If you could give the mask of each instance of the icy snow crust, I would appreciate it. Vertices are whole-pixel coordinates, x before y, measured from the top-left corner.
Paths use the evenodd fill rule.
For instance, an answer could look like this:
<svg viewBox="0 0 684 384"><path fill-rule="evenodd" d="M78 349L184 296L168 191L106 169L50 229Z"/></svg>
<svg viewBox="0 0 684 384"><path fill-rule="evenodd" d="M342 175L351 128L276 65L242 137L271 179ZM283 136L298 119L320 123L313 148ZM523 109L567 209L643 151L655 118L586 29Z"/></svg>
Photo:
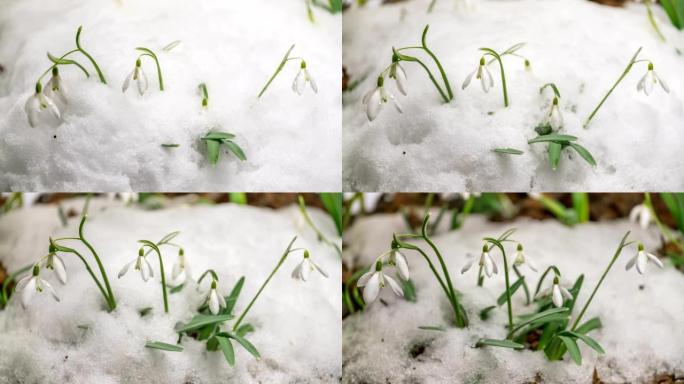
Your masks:
<svg viewBox="0 0 684 384"><path fill-rule="evenodd" d="M343 98L343 189L348 190L378 191L493 190L586 190L590 191L677 190L684 188L684 178L671 176L684 172L684 159L681 154L684 137L684 57L676 54L674 46L684 49L684 34L675 30L659 6L654 8L661 29L668 39L666 44L661 43L649 25L644 6L630 3L624 9L604 6L584 0L473 1L474 9L466 13L454 11L454 0L439 1L432 14L426 13L428 1L411 1L377 7L355 8L345 13L343 37L343 62L353 79L364 79L361 84ZM385 105L377 119L369 124L362 101L363 95L375 86L377 76L391 61L391 47L418 46L425 24L431 24L426 43L439 58L451 82L455 99L446 106L422 68L414 63L402 63L408 75L408 96L400 95L392 79L385 80L386 88L397 96L404 109L401 115L389 104ZM540 96L538 88L549 82L556 82L561 94L560 106L565 118L563 133L578 136L580 142L595 156L598 166L595 170L576 154L564 151L557 172L550 169L544 144L527 145L527 140L537 136L533 129L550 110L552 91ZM494 88L485 94L475 78L466 90L460 90L464 80L476 67L481 56L480 46L502 51L520 41L528 44L519 52L532 60L532 72L525 71L522 60L510 56L504 59L511 106L505 110L497 63L490 67L495 83ZM587 130L582 128L583 122L620 75L639 46L644 46L641 57L654 61L656 71L671 87L669 95L658 87L649 97L637 92L636 85L647 69L647 63L637 64L608 100ZM501 147L511 147L526 151L522 156L499 155L490 150ZM436 67L430 64L435 76L439 76ZM423 58L418 50L409 52Z"/></svg>
<svg viewBox="0 0 684 384"><path fill-rule="evenodd" d="M316 24L309 23L303 2L294 0L224 1L212 0L199 3L177 0L122 1L102 0L9 0L0 2L0 62L6 69L0 76L0 182L1 190L80 191L85 190L132 191L149 190L332 191L341 188L340 75L341 17L315 9ZM33 93L36 79L50 65L45 52L60 55L75 47L74 39L77 26L83 25L82 45L100 63L109 85L100 85L94 72L88 80L75 66L60 68L71 100L62 125L29 127L24 109L25 100ZM291 55L304 57L320 91L317 96L309 89L300 97L291 90L292 81L299 70L299 61L290 61L260 101L256 97L292 43L296 45ZM164 77L165 92L158 90L155 66L149 58L143 58L143 66L149 81L149 90L140 98L133 84L126 94L121 92L122 83L134 67L138 46L148 47L158 53ZM222 153L217 167L210 166L199 138L212 129L234 133L248 160L243 163L229 153ZM209 86L209 109L203 112L198 86L203 81ZM160 49L178 39L183 44L167 53ZM179 148L162 148L161 143L178 143Z"/></svg>
<svg viewBox="0 0 684 384"><path fill-rule="evenodd" d="M22 309L18 299L11 299L8 308L0 313L0 383L203 383L305 383L338 382L340 377L341 329L340 267L339 256L330 248L320 244L310 229L297 230L298 210L294 207L276 211L231 205L211 207L184 207L152 212L116 207L94 214L85 231L88 238L102 257L118 302L117 310L110 314L103 309L104 303L94 284L77 259L64 255L69 281L63 287L49 271L44 274L60 293L62 303L55 302L46 294L37 295L27 310ZM164 315L157 260L149 259L155 271L155 278L145 284L137 271L130 270L121 280L116 277L122 266L137 255L137 240L143 238L155 241L173 230L181 230L176 242L182 244L195 279L207 268L215 268L220 278L219 291L226 296L241 275L247 277L236 310L239 315L272 269L293 236L298 235L296 246L310 249L313 260L331 275L328 279L313 274L306 283L291 279L290 273L301 259L301 252L290 255L245 319L257 329L248 336L263 357L258 361L240 347L236 347L236 367L229 367L221 352L205 352L205 345L192 339L183 339L184 352L176 353L143 348L147 339L175 343L178 335L172 330L177 321L188 321L201 303L201 295L193 288L186 288L180 293L169 295L170 315ZM47 252L47 236L73 235L77 230L78 220L73 218L67 228L60 228L55 208L38 207L11 213L0 220L0 254L6 269L13 271L32 262ZM327 235L335 233L332 224L321 211L312 209L309 213ZM168 274L176 257L176 251L162 248ZM141 319L137 310L152 306L153 313Z"/></svg>
<svg viewBox="0 0 684 384"><path fill-rule="evenodd" d="M496 303L496 299L504 290L503 269L480 288L476 287L477 265L464 275L459 275L469 252L479 256L484 236L498 236L511 226L518 229L512 238L524 243L526 253L536 261L541 272L533 273L522 266L533 291L543 269L555 263L563 275L562 283L571 285L582 272L585 276L575 317L587 299L626 231L632 230L631 239L644 241L647 250L657 248L657 237L653 231L645 232L625 221L601 224L584 224L570 229L554 221L538 222L524 219L508 224L488 223L482 217L470 216L461 230L436 236L434 240L444 256L456 288L463 294L463 303L471 320L467 331L449 327L446 333L420 330L419 325L447 325L452 313L438 284L424 260L416 252L406 251L419 301L411 303L395 296L387 289L380 296L388 305L376 302L365 311L346 318L343 325L343 383L387 383L516 383L533 382L538 373L546 383L588 383L595 366L604 382L646 383L656 372L684 374L684 336L682 328L684 277L666 261L664 271L650 263L644 276L623 268L636 251L635 246L625 249L586 313L584 319L600 316L604 327L589 334L604 346L607 354L600 356L580 342L584 365L579 367L567 357L562 362L548 362L542 352L525 351L519 352L502 348L471 348L480 337L505 338L507 317L505 305L491 312L492 316L486 323L477 317L480 310ZM390 244L392 232L406 233L402 218L396 215L385 215L363 219L345 234L346 262L359 266L369 265ZM524 295L521 290L514 297L514 315L531 312L524 305ZM413 345L425 345L425 351L413 360L408 354ZM496 262L502 265L500 252L493 252ZM515 246L507 246L507 252L514 253Z"/></svg>

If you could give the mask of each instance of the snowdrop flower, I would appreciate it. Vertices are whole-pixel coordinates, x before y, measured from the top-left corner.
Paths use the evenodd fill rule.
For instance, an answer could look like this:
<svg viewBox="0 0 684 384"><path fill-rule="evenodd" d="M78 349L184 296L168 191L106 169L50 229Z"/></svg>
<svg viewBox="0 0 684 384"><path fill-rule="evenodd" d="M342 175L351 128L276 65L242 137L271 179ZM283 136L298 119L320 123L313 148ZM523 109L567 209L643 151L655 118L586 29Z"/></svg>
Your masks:
<svg viewBox="0 0 684 384"><path fill-rule="evenodd" d="M136 62L135 67L128 76L125 80L122 87L122 92L126 92L130 84L131 80L135 81L139 94L142 96L148 87L148 81L146 76L141 66L141 60L137 58Z"/></svg>
<svg viewBox="0 0 684 384"><path fill-rule="evenodd" d="M171 284L174 286L178 286L184 283L187 279L188 273L186 265L186 261L183 248L179 248L178 258L176 262L172 268L172 280Z"/></svg>
<svg viewBox="0 0 684 384"><path fill-rule="evenodd" d="M56 251L53 245L50 246L49 254L43 258L41 265L43 267L53 270L62 284L67 284L67 274L64 262L60 256L56 254Z"/></svg>
<svg viewBox="0 0 684 384"><path fill-rule="evenodd" d="M378 78L376 88L366 93L363 99L363 104L366 105L366 111L369 121L373 121L379 114L383 104L387 103L391 100L399 113L403 112L401 107L393 95L386 90L383 85L384 79L382 76Z"/></svg>
<svg viewBox="0 0 684 384"><path fill-rule="evenodd" d="M292 87L293 91L302 96L307 82L309 83L312 90L317 93L318 89L316 84L314 80L311 76L306 67L306 63L303 59L301 62L300 70L297 74L293 82Z"/></svg>
<svg viewBox="0 0 684 384"><path fill-rule="evenodd" d="M291 275L293 279L299 279L306 282L311 272L315 270L319 272L322 275L327 278L329 275L310 259L309 252L305 249L303 259L297 266L293 271Z"/></svg>
<svg viewBox="0 0 684 384"><path fill-rule="evenodd" d="M407 78L406 74L403 68L398 61L394 61L391 66L389 73L389 77L395 80L398 89L403 95L407 96L407 83L406 85Z"/></svg>
<svg viewBox="0 0 684 384"><path fill-rule="evenodd" d="M468 75L463 84L462 89L465 89L470 83L474 75L476 75L476 79L480 80L482 88L486 94L494 85L493 77L491 73L487 67L485 58L483 56L480 60L479 65L475 70Z"/></svg>
<svg viewBox="0 0 684 384"><path fill-rule="evenodd" d="M519 243L517 246L517 251L516 256L514 260L514 264L517 268L518 267L524 264L528 266L532 271L537 272L537 268L535 263L524 253L522 244Z"/></svg>
<svg viewBox="0 0 684 384"><path fill-rule="evenodd" d="M153 271L152 267L145 257L143 248L140 248L139 253L136 259L126 264L121 270L118 275L118 278L120 278L126 274L131 265L135 264L134 269L140 271L142 279L146 282L151 277L153 277Z"/></svg>
<svg viewBox="0 0 684 384"><path fill-rule="evenodd" d="M486 244L483 247L482 253L479 260L479 266L484 268L485 273L489 278L494 274L498 274L498 269L497 265L493 259L489 254L489 249ZM474 259L472 259L462 268L461 272L462 274L466 272L471 268L474 263Z"/></svg>
<svg viewBox="0 0 684 384"><path fill-rule="evenodd" d="M44 92L46 96L54 100L57 100L64 105L67 105L67 100L64 86L61 77L59 76L58 67L55 66L52 70L52 75L45 88L44 87Z"/></svg>
<svg viewBox="0 0 684 384"><path fill-rule="evenodd" d="M218 293L217 288L217 281L212 279L211 288L206 296L206 301L209 307L210 311L213 315L217 315L221 309L226 307L225 299Z"/></svg>
<svg viewBox="0 0 684 384"><path fill-rule="evenodd" d="M559 107L559 101L557 97L554 97L552 106L550 111L547 117L549 123L554 130L558 130L562 127L564 123L562 114Z"/></svg>
<svg viewBox="0 0 684 384"><path fill-rule="evenodd" d="M387 262L391 265L396 267L398 271L400 276L405 280L409 280L409 269L407 260L404 254L394 247L388 253L389 257L387 257Z"/></svg>
<svg viewBox="0 0 684 384"><path fill-rule="evenodd" d="M637 84L637 91L643 91L646 95L650 95L653 89L654 85L659 83L661 87L666 93L670 92L668 85L660 78L654 70L653 63L649 62L648 69L646 73Z"/></svg>
<svg viewBox="0 0 684 384"><path fill-rule="evenodd" d="M630 212L629 218L631 222L638 222L642 229L646 229L653 220L652 214L650 208L644 204L639 204L632 208Z"/></svg>
<svg viewBox="0 0 684 384"><path fill-rule="evenodd" d="M651 261L657 265L658 267L663 268L662 262L654 255L650 253L645 251L643 243L638 243L638 249L637 254L628 262L626 266L626 270L631 269L636 263L636 269L639 274L644 274L647 263Z"/></svg>
<svg viewBox="0 0 684 384"><path fill-rule="evenodd" d="M21 292L21 303L24 308L26 308L36 292L41 294L46 287L54 299L59 302L60 300L56 292L48 282L40 278L40 268L38 265L34 265L32 274L24 277L17 283L16 292Z"/></svg>
<svg viewBox="0 0 684 384"><path fill-rule="evenodd" d="M376 300L380 292L380 289L385 287L385 284L388 283L393 292L397 295L403 297L404 293L401 287L394 278L383 273L382 269L383 267L383 262L379 259L375 264L375 270L366 273L360 277L357 283L357 287L365 287L363 293L363 297L366 304L369 304Z"/></svg>
<svg viewBox="0 0 684 384"><path fill-rule="evenodd" d="M28 122L31 127L35 127L38 121L39 114L47 110L51 116L58 120L62 117L59 110L51 98L42 93L42 86L40 83L36 83L35 92L31 97L29 97L25 105L25 111L28 117Z"/></svg>
<svg viewBox="0 0 684 384"><path fill-rule="evenodd" d="M574 298L569 291L565 288L560 285L558 276L555 276L553 282L552 286L540 291L537 297L542 297L548 295L550 292L552 295L552 300L553 304L557 307L563 307L564 299L571 300Z"/></svg>

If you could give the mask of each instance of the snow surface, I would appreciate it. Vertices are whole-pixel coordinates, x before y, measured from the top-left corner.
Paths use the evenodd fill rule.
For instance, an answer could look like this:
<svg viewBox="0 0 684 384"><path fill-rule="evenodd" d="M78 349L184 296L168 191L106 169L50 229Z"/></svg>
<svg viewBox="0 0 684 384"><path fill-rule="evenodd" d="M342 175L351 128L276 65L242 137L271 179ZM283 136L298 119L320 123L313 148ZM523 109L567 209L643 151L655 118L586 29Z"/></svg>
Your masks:
<svg viewBox="0 0 684 384"><path fill-rule="evenodd" d="M341 330L340 261L334 250L317 242L315 233L307 228L298 228L299 210L294 206L276 211L232 205L179 207L156 211L147 211L116 205L102 210L103 202L94 199L91 205L92 217L85 229L86 236L100 253L118 302L118 308L112 314L103 310L103 301L94 284L77 259L64 255L70 281L62 286L49 271L44 275L58 290L62 300L59 304L45 294L37 295L25 311L14 297L0 314L0 383L261 383L265 382L298 383L338 382L340 377ZM145 238L155 241L173 230L181 230L176 242L184 246L186 256L195 278L207 268L213 267L220 276L219 291L226 296L239 277L247 277L235 312L241 312L272 269L293 236L298 235L296 246L310 249L312 259L331 275L329 279L314 275L305 283L292 279L289 275L301 259L301 253L292 254L269 284L246 318L257 330L248 336L263 356L259 361L236 346L236 367L229 367L221 353L206 352L204 344L185 337L181 354L143 348L146 340L156 340L175 343L177 336L172 327L179 321L187 321L202 301L201 293L189 288L169 296L170 314L164 315L158 276L158 263L152 259L156 277L145 284L135 270L117 280L120 268L136 256L138 239ZM61 228L55 207L38 206L14 211L0 219L0 259L9 272L25 266L46 253L47 236L72 235L77 231L78 219L71 219L68 228ZM312 208L309 213L325 234L334 238L334 226L321 211ZM176 258L176 251L162 248L168 272ZM136 311L149 306L153 307L153 313L141 319Z"/></svg>
<svg viewBox="0 0 684 384"><path fill-rule="evenodd" d="M339 191L341 177L340 76L341 16L315 9L316 24L309 23L302 0L219 1L210 0L197 3L178 0L121 1L107 0L0 0L0 63L6 69L0 80L0 190L78 191L87 190L128 191L226 190L253 191ZM103 87L94 75L88 80L74 67L61 69L70 102L61 126L46 124L30 128L23 105L32 93L38 76L49 67L46 51L58 56L74 48L75 30L83 24L82 45L99 62L109 84ZM132 89L122 94L121 85L134 66L138 45L156 50L164 73L165 92L158 90L154 63L143 58L143 65L150 87L142 98ZM301 97L291 90L292 81L299 70L299 61L291 61L259 101L256 96L292 44L297 44L291 55L304 57L320 91L316 96L309 88ZM231 155L222 154L218 166L211 166L198 139L212 128L237 134L236 141L246 153L247 161L241 162ZM206 82L209 93L209 110L201 110L198 83ZM161 48L178 39L182 45L166 53ZM178 143L179 148L161 148L161 143Z"/></svg>
<svg viewBox="0 0 684 384"><path fill-rule="evenodd" d="M418 326L435 325L446 326L451 318L450 309L438 284L424 260L415 252L407 251L411 277L416 286L418 301L413 303L400 299L387 289L379 297L387 303L376 302L365 311L347 317L343 323L343 382L386 383L514 383L533 382L537 373L545 383L588 383L595 366L604 382L646 383L656 372L684 375L684 335L681 331L684 302L681 293L684 288L684 276L666 260L663 271L650 263L644 276L638 275L635 270L625 271L625 265L636 251L635 246L626 248L599 290L584 319L600 316L604 327L589 334L604 346L606 353L603 357L581 344L583 366L578 366L568 358L559 362L548 362L542 352L524 351L520 352L502 348L471 348L480 337L505 338L506 306L493 311L490 319L484 323L478 316L479 310L494 304L504 289L503 271L486 281L483 287L476 287L477 268L460 276L468 252L479 256L484 236L498 236L510 227L518 228L512 238L523 243L527 254L536 261L541 272L533 273L521 267L533 291L544 268L556 264L563 275L562 284L570 285L582 273L586 276L574 316L587 299L626 231L632 230L631 239L643 241L647 249L653 249L658 243L654 229L645 231L625 220L606 223L590 223L568 228L552 220L540 221L520 219L512 223L489 223L480 215L470 215L461 230L438 235L433 239L446 259L456 289L464 295L462 301L471 321L469 329L448 328L445 333L421 330ZM345 262L359 267L368 265L389 246L392 232L407 233L400 215L376 215L361 219L345 233ZM522 290L514 296L514 315L532 312L524 306ZM408 354L413 345L425 345L425 351L414 360ZM493 252L494 258L501 265L501 253ZM515 246L507 246L508 252L514 252Z"/></svg>
<svg viewBox="0 0 684 384"><path fill-rule="evenodd" d="M667 37L668 43L661 43L648 21L645 6L629 2L625 8L608 7L584 0L471 1L475 8L468 12L456 11L454 1L439 0L432 14L426 13L428 1L410 1L389 5L354 8L345 13L343 31L343 64L353 80L364 80L343 98L343 190L380 191L490 190L587 191L682 190L684 179L670 176L684 172L681 150L684 141L684 56L676 54L675 46L684 49L684 35L673 27L660 7L654 7L660 28ZM418 45L425 24L431 24L426 43L440 59L451 82L455 98L450 104L444 104L422 68L412 63L402 63L408 75L408 97L399 94L393 80L386 79L386 88L397 96L404 109L402 115L386 104L377 119L369 124L361 101L364 94L375 86L377 75L391 62L391 48ZM557 171L550 170L544 144L527 145L527 140L537 136L533 129L549 111L551 100L550 92L540 97L539 88L549 82L556 82L562 96L560 104L565 121L563 133L578 136L580 142L595 156L598 166L594 169L578 156L565 151ZM460 88L467 75L475 69L481 56L478 47L490 47L501 52L519 41L528 43L519 53L531 59L532 71L525 71L522 60L511 56L504 60L511 106L505 110L497 65L491 67L496 86L486 94L475 80L465 91ZM656 72L671 86L670 95L658 87L649 97L637 92L636 85L645 72L647 63L637 64L608 100L587 130L582 128L583 122L623 71L632 55L643 45L641 58L653 60ZM511 147L526 151L522 156L499 155L490 151L501 147Z"/></svg>

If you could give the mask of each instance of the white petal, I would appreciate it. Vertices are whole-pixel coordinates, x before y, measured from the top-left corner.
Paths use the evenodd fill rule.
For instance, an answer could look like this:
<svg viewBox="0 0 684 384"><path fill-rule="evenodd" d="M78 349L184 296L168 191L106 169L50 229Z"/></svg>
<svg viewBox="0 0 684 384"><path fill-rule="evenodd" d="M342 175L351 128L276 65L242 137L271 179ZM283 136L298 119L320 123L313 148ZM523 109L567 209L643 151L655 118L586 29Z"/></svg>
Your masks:
<svg viewBox="0 0 684 384"><path fill-rule="evenodd" d="M37 113L40 107L40 102L35 94L27 99L25 106L25 111L27 115L30 127L35 127L37 123Z"/></svg>
<svg viewBox="0 0 684 384"><path fill-rule="evenodd" d="M367 272L360 277L357 282L357 287L364 287L368 282L372 276L375 272L375 270L373 270Z"/></svg>
<svg viewBox="0 0 684 384"><path fill-rule="evenodd" d="M642 229L646 229L651 221L651 214L650 209L649 209L645 206L644 206L640 216L640 221L639 223Z"/></svg>
<svg viewBox="0 0 684 384"><path fill-rule="evenodd" d="M305 77L302 70L300 70L297 74L293 82L292 87L293 91L300 95L302 95L305 86L306 80L305 82Z"/></svg>
<svg viewBox="0 0 684 384"><path fill-rule="evenodd" d="M120 278L126 274L131 265L132 265L138 260L134 260L130 262L124 265L124 266L120 271L118 275L118 278Z"/></svg>
<svg viewBox="0 0 684 384"><path fill-rule="evenodd" d="M401 277L405 280L409 280L409 269L407 261L405 257L402 253L397 250L396 249L393 253L394 262L398 270Z"/></svg>
<svg viewBox="0 0 684 384"><path fill-rule="evenodd" d="M387 282L388 282L390 287L395 294L402 297L404 296L403 290L396 280L390 276L385 275L384 277Z"/></svg>
<svg viewBox="0 0 684 384"><path fill-rule="evenodd" d="M559 287L558 284L554 284L552 290L552 300L555 306L558 307L562 307L563 303L563 296Z"/></svg>
<svg viewBox="0 0 684 384"><path fill-rule="evenodd" d="M404 70L397 62L396 66L395 79L397 86L397 88L400 92L401 93L406 96L408 94L407 89L407 83L406 85L407 78Z"/></svg>
<svg viewBox="0 0 684 384"><path fill-rule="evenodd" d="M637 271L642 275L645 271L646 266L648 258L646 256L644 251L639 251L637 255L636 265Z"/></svg>
<svg viewBox="0 0 684 384"><path fill-rule="evenodd" d="M573 298L572 294L565 288L561 286L559 286L559 288L563 297L568 300L572 300Z"/></svg>
<svg viewBox="0 0 684 384"><path fill-rule="evenodd" d="M130 82L134 75L135 71L135 69L130 72L130 73L126 78L122 86L122 92L126 92L130 84Z"/></svg>
<svg viewBox="0 0 684 384"><path fill-rule="evenodd" d="M55 300L59 303L60 299L53 287L46 281L42 280L41 282L43 286L47 287L48 290L51 294L54 299Z"/></svg>
<svg viewBox="0 0 684 384"><path fill-rule="evenodd" d="M657 265L661 268L665 267L664 266L663 264L659 259L659 258L654 255L650 253L645 252L646 256Z"/></svg>
<svg viewBox="0 0 684 384"><path fill-rule="evenodd" d="M309 82L311 87L315 94L316 93L318 92L318 88L315 81L311 75L310 75L309 71L305 69L306 80Z"/></svg>
<svg viewBox="0 0 684 384"><path fill-rule="evenodd" d="M58 278L62 284L66 284L67 282L67 275L66 271L65 266L62 259L57 255L53 255L53 264L54 270L58 277Z"/></svg>
<svg viewBox="0 0 684 384"><path fill-rule="evenodd" d="M55 119L60 119L61 117L60 111L52 100L52 99L44 95L40 95L42 103L46 105L47 109L50 113Z"/></svg>
<svg viewBox="0 0 684 384"><path fill-rule="evenodd" d="M301 272L303 261L299 263L298 263L294 270L292 272L291 277L295 279L301 279Z"/></svg>
<svg viewBox="0 0 684 384"><path fill-rule="evenodd" d="M376 90L378 88L374 88L365 93L363 98L362 101L362 102L364 105L367 104L367 103L371 96Z"/></svg>
<svg viewBox="0 0 684 384"><path fill-rule="evenodd" d="M478 71L477 69L476 69L467 76L462 86L462 89L465 89L470 83L473 77Z"/></svg>
<svg viewBox="0 0 684 384"><path fill-rule="evenodd" d="M25 287L29 281L33 276L30 273L19 280L15 288L15 292L21 292Z"/></svg>
<svg viewBox="0 0 684 384"><path fill-rule="evenodd" d="M32 276L25 285L21 295L21 302L23 307L26 308L36 292L36 277Z"/></svg>
<svg viewBox="0 0 684 384"><path fill-rule="evenodd" d="M177 279L183 269L180 260L173 265L172 272L172 279Z"/></svg>
<svg viewBox="0 0 684 384"><path fill-rule="evenodd" d="M142 68L141 66L140 68L136 83L139 94L142 96L144 93L148 88L148 81L145 73Z"/></svg>
<svg viewBox="0 0 684 384"><path fill-rule="evenodd" d="M367 116L369 121L373 121L378 115L381 109L382 105L382 101L380 88L377 88L374 92L369 98L367 102Z"/></svg>
<svg viewBox="0 0 684 384"><path fill-rule="evenodd" d="M310 264L322 275L326 278L330 276L322 269L316 264L312 261L310 261Z"/></svg>
<svg viewBox="0 0 684 384"><path fill-rule="evenodd" d="M637 90L640 91L644 90L644 85L647 79L648 71L640 80L637 85Z"/></svg>
<svg viewBox="0 0 684 384"><path fill-rule="evenodd" d="M670 89L666 82L661 79L654 70L654 73L663 90L667 93L670 93Z"/></svg>
<svg viewBox="0 0 684 384"><path fill-rule="evenodd" d="M484 253L481 257L482 261L484 265L484 269L487 276L487 277L491 277L492 275L492 268L493 270L492 262L491 258L489 258L488 254Z"/></svg>
<svg viewBox="0 0 684 384"><path fill-rule="evenodd" d="M211 289L209 296L208 303L210 311L213 315L217 315L218 314L220 309L219 296L215 289Z"/></svg>
<svg viewBox="0 0 684 384"><path fill-rule="evenodd" d="M626 265L625 271L630 269L635 265L637 258L638 255L636 255L630 259Z"/></svg>
<svg viewBox="0 0 684 384"><path fill-rule="evenodd" d="M307 281L310 274L312 268L311 266L308 258L304 258L302 262L301 275L301 277L303 281Z"/></svg>
<svg viewBox="0 0 684 384"><path fill-rule="evenodd" d="M643 86L644 87L644 91L648 96L652 92L655 81L655 77L652 75L652 71L648 71L646 77L646 79Z"/></svg>
<svg viewBox="0 0 684 384"><path fill-rule="evenodd" d="M379 277L380 273L376 272L372 274L372 275L368 281L364 289L363 293L364 303L369 304L376 300L380 290L379 281Z"/></svg>
<svg viewBox="0 0 684 384"><path fill-rule="evenodd" d="M475 259L473 258L471 258L461 270L461 274L465 273L466 272L471 268L474 263Z"/></svg>
<svg viewBox="0 0 684 384"><path fill-rule="evenodd" d="M643 208L645 208L643 204L641 204L634 206L631 210L629 216L629 220L632 222L637 222L641 214Z"/></svg>

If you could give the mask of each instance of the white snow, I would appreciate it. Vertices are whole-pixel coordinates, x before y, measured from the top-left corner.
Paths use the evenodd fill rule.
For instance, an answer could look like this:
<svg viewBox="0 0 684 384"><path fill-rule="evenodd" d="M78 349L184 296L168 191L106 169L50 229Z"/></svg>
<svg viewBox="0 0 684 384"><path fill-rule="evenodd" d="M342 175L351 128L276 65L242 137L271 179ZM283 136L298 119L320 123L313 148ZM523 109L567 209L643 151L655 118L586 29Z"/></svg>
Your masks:
<svg viewBox="0 0 684 384"><path fill-rule="evenodd" d="M380 295L387 305L378 301L364 311L347 317L343 323L343 382L385 383L390 382L434 383L512 383L535 382L537 373L543 382L564 383L587 383L595 366L604 382L647 382L656 373L684 374L684 334L680 333L684 308L684 301L680 293L684 287L684 277L667 260L662 271L650 262L644 277L633 270L625 271L625 265L636 251L636 245L626 248L599 290L584 318L600 317L604 327L589 334L605 348L607 354L600 356L582 344L583 366L577 366L567 357L561 362L548 362L542 352L521 351L492 347L477 349L471 347L481 337L505 339L506 306L493 311L490 319L484 323L478 316L479 310L496 303L496 299L504 290L503 270L480 288L476 287L477 267L460 276L468 252L479 256L484 236L498 236L510 227L518 228L512 238L523 243L527 254L535 260L541 272L533 273L521 268L533 291L543 269L555 263L563 275L562 283L571 284L581 274L586 275L574 317L587 299L626 231L631 230L631 239L643 241L647 249L654 250L658 243L654 229L645 231L625 220L602 223L590 223L568 228L553 220L539 221L520 219L512 223L490 223L478 215L472 215L459 231L443 233L433 238L446 260L456 289L464 295L462 301L471 321L469 329L448 328L445 333L421 330L419 326L449 324L451 311L437 282L422 257L415 252L406 251L418 299L415 303L403 300L387 290ZM377 215L359 220L345 235L345 262L360 267L368 265L389 246L392 232L407 233L400 215ZM533 312L524 306L524 296L520 290L514 297L514 315ZM416 343L425 345L425 351L415 359L410 358L409 351ZM493 252L495 260L502 266L500 253ZM509 245L506 252L514 254L515 246Z"/></svg>
<svg viewBox="0 0 684 384"><path fill-rule="evenodd" d="M300 211L295 207L276 210L230 205L206 206L182 206L156 211L145 211L132 207L111 206L102 210L102 200L92 200L90 221L86 225L86 237L100 253L118 302L118 308L112 314L103 310L103 301L94 284L78 260L68 254L64 256L70 281L62 286L48 270L44 275L58 290L62 300L59 304L45 294L38 295L25 310L15 296L0 316L0 383L124 383L227 383L293 382L304 383L338 382L340 376L341 330L340 261L334 250L318 242L311 229L298 227ZM138 239L157 240L174 229L182 231L175 241L184 247L186 257L196 279L206 268L214 268L220 277L219 292L226 296L241 275L247 278L236 309L239 315L274 266L292 237L298 235L295 246L308 248L314 261L330 274L330 279L315 274L305 283L291 278L290 273L301 260L301 252L292 254L271 281L246 318L257 330L247 336L263 355L259 361L236 346L236 367L230 368L220 352L206 352L204 344L188 338L183 339L185 350L179 353L165 352L144 348L145 341L154 339L174 344L178 335L172 330L176 322L188 320L202 301L202 295L189 286L180 293L170 295L170 314L164 315L157 260L151 258L156 277L145 284L135 270L120 279L116 276L122 266L137 255ZM60 228L55 207L38 206L14 211L0 219L0 260L10 272L33 262L47 252L47 236L71 236L77 231L78 219L71 219L68 228ZM310 209L311 216L325 234L334 239L334 226L320 210ZM168 274L176 257L176 250L162 248ZM141 318L136 311L153 306L153 314Z"/></svg>
<svg viewBox="0 0 684 384"><path fill-rule="evenodd" d="M80 191L172 190L339 191L341 177L340 76L341 16L315 8L316 24L309 23L303 1L293 0L228 1L212 0L197 3L178 0L133 1L129 0L8 0L0 2L0 62L6 70L0 74L0 182L1 190ZM82 45L99 63L109 84L100 85L93 70L89 80L74 66L60 68L70 100L62 124L57 126L48 122L31 129L23 105L32 93L38 76L51 65L45 54L60 55L75 47L74 39L77 26L83 25ZM224 152L215 168L209 164L199 138L213 128L237 134L236 141L245 151L248 161L242 162ZM149 89L141 98L133 88L122 94L122 83L134 67L138 45L157 51L164 76L165 92L159 92L154 63L143 57L143 67L149 81ZM301 63L291 60L260 101L256 96L291 45L296 44L291 56L303 57L320 90L316 96L309 88L301 97L290 89ZM203 112L198 87L201 82L208 84L209 108ZM167 53L161 48L178 39L183 43ZM179 148L161 148L162 143L179 143Z"/></svg>
<svg viewBox="0 0 684 384"><path fill-rule="evenodd" d="M669 41L662 43L649 24L644 5L628 2L625 8L608 7L584 0L471 1L475 8L468 12L454 10L454 0L439 0L432 14L426 13L428 1L414 1L352 9L345 13L343 31L343 63L351 77L350 81L363 80L354 90L343 97L343 190L380 191L488 190L580 190L587 191L676 190L684 187L682 179L667 176L684 171L684 159L680 154L684 136L684 56L676 53L675 47L684 50L684 35L673 27L660 7L653 7L660 27ZM451 104L444 104L423 69L414 63L402 63L408 75L408 96L400 95L393 80L385 79L386 88L396 95L405 110L401 115L388 103L374 122L367 122L362 96L375 86L377 76L391 61L391 48L418 45L425 24L431 25L426 42L439 58L451 82L455 97ZM561 94L560 106L565 120L563 133L578 136L580 144L589 149L598 163L595 170L574 153L564 152L558 170L552 171L548 163L545 144L528 145L526 141L536 136L533 129L550 109L551 95L539 96L539 87L549 82L557 83ZM522 60L510 56L504 59L511 107L505 109L497 64L490 66L496 85L485 94L476 80L464 91L460 88L467 75L475 69L481 56L480 46L502 51L520 41L528 44L518 52L531 59L532 71L525 71ZM656 72L670 85L670 95L657 87L649 97L636 91L636 85L647 69L647 63L638 63L615 91L586 130L582 128L583 122L623 71L632 55L643 45L641 58L653 60ZM490 150L501 147L512 147L525 151L521 157L496 154ZM415 51L404 51L423 58L439 79L439 73L427 56Z"/></svg>

